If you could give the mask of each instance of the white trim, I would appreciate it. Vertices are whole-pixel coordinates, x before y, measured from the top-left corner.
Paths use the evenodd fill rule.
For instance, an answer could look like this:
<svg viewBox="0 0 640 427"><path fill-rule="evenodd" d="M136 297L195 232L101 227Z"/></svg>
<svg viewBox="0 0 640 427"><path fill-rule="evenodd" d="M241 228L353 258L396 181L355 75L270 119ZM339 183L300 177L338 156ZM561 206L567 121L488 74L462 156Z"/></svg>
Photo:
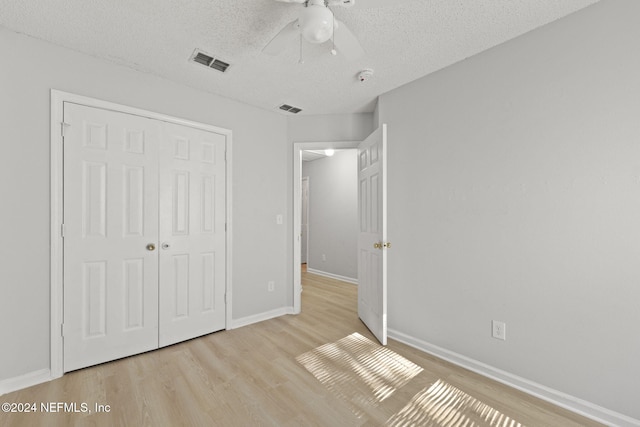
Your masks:
<svg viewBox="0 0 640 427"><path fill-rule="evenodd" d="M232 179L232 131L227 131L229 132L226 136L227 140L225 157L226 161L225 170L226 168L226 175L225 179L226 183L226 267L225 299L226 319L226 330L230 330L233 321L232 312L232 265L232 241L233 243L232 234L233 227L232 216L232 190L233 186Z"/></svg>
<svg viewBox="0 0 640 427"><path fill-rule="evenodd" d="M470 358L429 343L390 328L387 335L393 339L479 374L566 409L604 424L618 426L640 426L640 421L625 415L602 407L592 403L507 372Z"/></svg>
<svg viewBox="0 0 640 427"><path fill-rule="evenodd" d="M284 307L257 314L237 319L232 322L232 329L240 328L241 327L271 319L285 315L295 314L293 308L294 307Z"/></svg>
<svg viewBox="0 0 640 427"><path fill-rule="evenodd" d="M64 96L62 92L51 90L51 112L50 135L51 142L50 153L50 202L51 206L50 219L50 235L51 241L50 252L50 374L52 379L61 377L63 373L63 346L61 326L63 322L63 294L62 290L63 276L63 241L61 237L61 226L63 218L63 153L62 138L63 106Z"/></svg>
<svg viewBox="0 0 640 427"><path fill-rule="evenodd" d="M49 369L44 369L31 372L18 376L0 381L0 396L8 393L42 383L49 381L52 379L51 373Z"/></svg>
<svg viewBox="0 0 640 427"><path fill-rule="evenodd" d="M294 257L293 264L293 314L299 314L301 311L301 294L302 290L301 281L301 198L302 160L301 155L303 150L316 150L332 148L335 149L346 149L357 148L361 141L335 141L333 142L294 142L293 147L293 232L292 236L293 242L293 253Z"/></svg>
<svg viewBox="0 0 640 427"><path fill-rule="evenodd" d="M226 301L226 329L231 329L232 319L232 191L232 131L224 128L123 105L52 89L51 94L51 117L50 132L51 146L50 197L51 219L50 225L51 247L50 270L51 277L50 292L51 307L50 360L50 379L61 377L63 373L63 343L61 333L61 325L63 321L63 241L59 229L63 219L63 150L61 126L65 102L130 114L225 135L226 141L226 218L227 225L226 240L226 281L225 285Z"/></svg>
<svg viewBox="0 0 640 427"><path fill-rule="evenodd" d="M356 278L352 278L335 274L318 270L307 267L307 272L318 275L350 283L356 285L358 285L358 279Z"/></svg>

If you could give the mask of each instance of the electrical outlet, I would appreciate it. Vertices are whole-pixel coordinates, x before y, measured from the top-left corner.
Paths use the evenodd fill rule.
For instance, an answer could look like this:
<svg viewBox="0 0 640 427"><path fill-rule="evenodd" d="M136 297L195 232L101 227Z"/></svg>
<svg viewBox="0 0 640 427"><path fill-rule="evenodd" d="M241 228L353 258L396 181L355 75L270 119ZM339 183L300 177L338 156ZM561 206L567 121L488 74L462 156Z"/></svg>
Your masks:
<svg viewBox="0 0 640 427"><path fill-rule="evenodd" d="M502 340L506 340L506 323L494 320L492 322L492 337L498 339Z"/></svg>
<svg viewBox="0 0 640 427"><path fill-rule="evenodd" d="M275 282L273 281L269 281L268 284L268 290L269 292L273 292L275 289Z"/></svg>

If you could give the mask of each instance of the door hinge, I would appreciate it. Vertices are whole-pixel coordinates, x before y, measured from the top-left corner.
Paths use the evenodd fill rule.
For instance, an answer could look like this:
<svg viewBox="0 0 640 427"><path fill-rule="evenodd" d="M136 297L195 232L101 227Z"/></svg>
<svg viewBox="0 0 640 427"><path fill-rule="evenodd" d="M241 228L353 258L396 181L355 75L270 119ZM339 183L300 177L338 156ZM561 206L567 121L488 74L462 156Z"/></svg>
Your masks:
<svg viewBox="0 0 640 427"><path fill-rule="evenodd" d="M61 237L65 238L65 224L63 224L65 223L61 224Z"/></svg>
<svg viewBox="0 0 640 427"><path fill-rule="evenodd" d="M65 334L64 331L65 333L64 328L64 323L62 323L61 326L60 330L62 338L63 337L64 337Z"/></svg>
<svg viewBox="0 0 640 427"><path fill-rule="evenodd" d="M61 135L62 137L66 137L66 130L70 125L70 124L65 122L61 122Z"/></svg>
<svg viewBox="0 0 640 427"><path fill-rule="evenodd" d="M224 297L224 301L226 305L227 303L227 295L225 292Z"/></svg>

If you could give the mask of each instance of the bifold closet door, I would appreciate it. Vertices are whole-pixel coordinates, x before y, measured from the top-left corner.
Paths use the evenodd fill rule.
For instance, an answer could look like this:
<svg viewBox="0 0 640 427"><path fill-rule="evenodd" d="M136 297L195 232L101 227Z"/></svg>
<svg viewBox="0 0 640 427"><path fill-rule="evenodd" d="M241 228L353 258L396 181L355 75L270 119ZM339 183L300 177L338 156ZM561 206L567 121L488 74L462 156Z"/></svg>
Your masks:
<svg viewBox="0 0 640 427"><path fill-rule="evenodd" d="M175 124L164 123L163 128L163 138L160 151L160 311L160 330L159 341L161 347L223 329L226 321L225 287L226 243L226 162L225 158L226 136Z"/></svg>
<svg viewBox="0 0 640 427"><path fill-rule="evenodd" d="M69 371L157 348L158 344L158 252L155 246L158 240L158 148L161 135L161 122L131 115L73 104L64 103L64 118L66 125L64 144L64 372Z"/></svg>
<svg viewBox="0 0 640 427"><path fill-rule="evenodd" d="M63 331L65 372L140 353L223 329L226 325L225 283L226 279L226 136L194 128L97 108L65 103L64 170L64 320Z"/></svg>

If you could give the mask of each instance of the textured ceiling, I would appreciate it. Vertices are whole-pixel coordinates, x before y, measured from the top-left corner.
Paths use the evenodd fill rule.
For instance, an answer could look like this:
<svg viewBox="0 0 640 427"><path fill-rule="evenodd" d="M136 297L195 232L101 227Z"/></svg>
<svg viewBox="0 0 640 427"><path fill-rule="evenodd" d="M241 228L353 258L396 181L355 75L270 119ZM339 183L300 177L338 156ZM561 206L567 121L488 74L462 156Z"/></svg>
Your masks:
<svg viewBox="0 0 640 427"><path fill-rule="evenodd" d="M273 57L262 53L262 49L285 24L296 19L300 5L277 2L273 0L0 0L0 26L196 88L271 110L284 103L303 108L302 114L332 114L373 111L378 95L471 56L594 3L599 0L441 0L405 1L357 0L354 8L333 7L336 17L345 23L359 39L367 55L354 61L329 54L331 42L321 45L304 44L304 63L299 63L300 44L295 42L279 56ZM231 67L223 74L188 61L195 48L230 63ZM374 77L362 84L357 79L358 72L365 68L375 69ZM369 7L368 2L385 3L386 7Z"/></svg>

